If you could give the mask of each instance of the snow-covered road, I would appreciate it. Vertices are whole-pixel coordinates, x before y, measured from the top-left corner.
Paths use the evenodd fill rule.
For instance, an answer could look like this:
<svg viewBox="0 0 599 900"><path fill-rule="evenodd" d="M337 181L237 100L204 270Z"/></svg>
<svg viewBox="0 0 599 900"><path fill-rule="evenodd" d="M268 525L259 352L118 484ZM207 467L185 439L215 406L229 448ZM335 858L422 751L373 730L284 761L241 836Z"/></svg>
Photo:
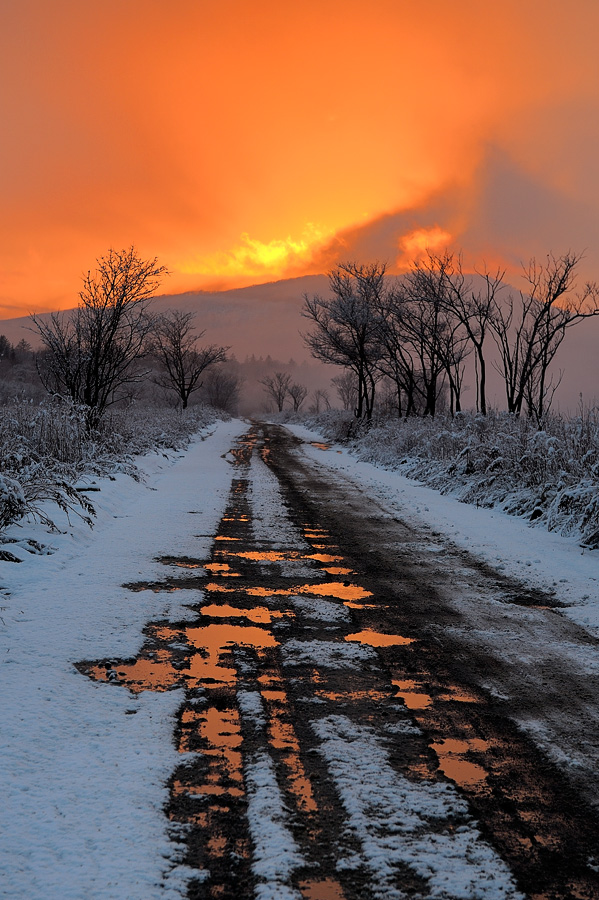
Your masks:
<svg viewBox="0 0 599 900"><path fill-rule="evenodd" d="M2 693L0 896L17 900L146 900L181 897L331 900L404 897L477 898L599 896L596 860L590 856L599 830L588 786L599 753L594 688L599 672L591 579L597 577L597 559L563 540L532 531L534 548L524 552L521 523L464 506L317 444L316 435L224 422L177 459L149 458L144 486L125 478L99 482L97 527L88 533L77 522L55 537L28 523L14 533L22 564L2 563L0 689ZM30 553L29 537L53 549L49 555ZM566 697L584 675L578 697ZM567 686L561 703L555 679Z"/></svg>

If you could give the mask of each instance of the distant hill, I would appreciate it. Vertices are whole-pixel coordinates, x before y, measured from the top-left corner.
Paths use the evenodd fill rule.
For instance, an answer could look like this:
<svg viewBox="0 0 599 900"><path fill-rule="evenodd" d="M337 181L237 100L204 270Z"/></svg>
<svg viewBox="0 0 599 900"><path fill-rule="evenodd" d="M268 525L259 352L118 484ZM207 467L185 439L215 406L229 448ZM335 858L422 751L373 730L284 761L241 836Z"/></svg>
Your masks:
<svg viewBox="0 0 599 900"><path fill-rule="evenodd" d="M322 274L278 281L265 284L218 292L189 292L181 294L158 296L153 303L153 308L157 313L172 308L197 313L195 323L198 330L206 329L205 342L231 346L231 352L241 361L247 356L271 356L281 360L294 359L298 362L310 358L299 333L307 324L300 314L304 293L328 293L328 278ZM29 317L0 320L0 331L14 345L24 338L36 347L36 334L30 331L31 323Z"/></svg>

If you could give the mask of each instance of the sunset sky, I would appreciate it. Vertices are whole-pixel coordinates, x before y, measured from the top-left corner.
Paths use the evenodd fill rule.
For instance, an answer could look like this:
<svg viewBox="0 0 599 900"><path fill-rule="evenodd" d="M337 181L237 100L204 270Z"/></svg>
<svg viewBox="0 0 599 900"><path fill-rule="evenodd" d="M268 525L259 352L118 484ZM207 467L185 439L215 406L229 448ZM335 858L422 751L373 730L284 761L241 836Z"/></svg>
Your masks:
<svg viewBox="0 0 599 900"><path fill-rule="evenodd" d="M108 248L135 245L143 256L155 256L171 270L164 292L233 287L326 270L338 259L384 259L397 270L424 247L463 246L467 262L499 261L512 268L532 254L586 250L585 275L599 279L599 4L594 0L430 0L426 4L389 0L73 0L0 0L0 185L0 317L74 306L82 274Z"/></svg>

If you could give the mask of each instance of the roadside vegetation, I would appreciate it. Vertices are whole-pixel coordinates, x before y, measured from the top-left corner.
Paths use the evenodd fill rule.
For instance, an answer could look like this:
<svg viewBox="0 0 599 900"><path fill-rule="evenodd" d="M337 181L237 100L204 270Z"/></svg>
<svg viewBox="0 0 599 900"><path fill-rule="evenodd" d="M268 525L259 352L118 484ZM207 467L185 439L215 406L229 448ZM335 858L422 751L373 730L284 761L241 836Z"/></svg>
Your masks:
<svg viewBox="0 0 599 900"><path fill-rule="evenodd" d="M110 252L98 260L96 271L85 274L76 310L31 318L32 339L42 346L36 350L25 340L14 346L0 335L0 537L8 526L29 515L54 529L55 507L91 523L94 511L88 484L93 477L123 472L140 479L141 472L135 458L144 453L177 451L186 445L194 433L235 408L239 382L223 369L227 348L199 345L203 333L194 333L192 315L175 312L161 318L152 313L151 299L167 271L154 260L142 260L133 248Z"/></svg>

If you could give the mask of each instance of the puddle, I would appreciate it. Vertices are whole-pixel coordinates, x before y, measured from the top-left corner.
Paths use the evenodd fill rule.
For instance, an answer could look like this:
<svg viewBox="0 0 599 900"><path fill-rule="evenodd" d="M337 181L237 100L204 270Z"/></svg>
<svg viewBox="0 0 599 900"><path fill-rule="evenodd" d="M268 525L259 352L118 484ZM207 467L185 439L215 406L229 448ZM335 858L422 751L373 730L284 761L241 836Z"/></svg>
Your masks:
<svg viewBox="0 0 599 900"><path fill-rule="evenodd" d="M227 542L241 541L242 539L238 537L233 537L220 535L216 535L214 539L216 541L229 541Z"/></svg>
<svg viewBox="0 0 599 900"><path fill-rule="evenodd" d="M270 746L281 754L281 761L285 769L289 792L293 795L298 812L312 814L317 811L317 805L314 798L311 784L306 772L300 756L300 744L290 717L288 697L284 685L282 673L278 670L271 670L268 675L260 677L259 681L269 687L261 687L261 694L265 702L268 718L267 733Z"/></svg>
<svg viewBox="0 0 599 900"><path fill-rule="evenodd" d="M464 703L480 703L482 699L458 686L451 685L447 687L447 692L439 695L438 699L442 701L450 701Z"/></svg>
<svg viewBox="0 0 599 900"><path fill-rule="evenodd" d="M322 583L306 584L295 590L296 593L311 593L319 596L334 597L341 600L347 601L358 600L372 596L371 592L354 584L347 582L330 582L328 583Z"/></svg>
<svg viewBox="0 0 599 900"><path fill-rule="evenodd" d="M98 664L87 667L77 665L77 668L93 680L100 682L121 684L126 687L133 693L140 693L146 690L161 692L173 689L183 683L183 674L181 670L174 667L171 655L165 651L161 651L153 658L141 658L129 663L120 661L113 664Z"/></svg>
<svg viewBox="0 0 599 900"><path fill-rule="evenodd" d="M344 601L346 606L352 606L352 600L373 596L370 592L358 586L345 582L337 582L321 583L315 582L296 585L289 588L272 588L260 586L246 588L245 593L250 596L263 597L288 596L303 594L309 594L324 597L332 597ZM206 590L218 592L234 592L235 588L226 588L212 583L206 586ZM364 608L360 605L355 608Z"/></svg>
<svg viewBox="0 0 599 900"><path fill-rule="evenodd" d="M315 441L317 442L309 442L311 446L324 451L330 449L331 445L331 444L323 442L319 442Z"/></svg>
<svg viewBox="0 0 599 900"><path fill-rule="evenodd" d="M253 622L261 624L270 624L273 619L281 618L285 615L293 615L292 611L284 613L278 610L271 610L265 607L256 607L249 609L234 607L228 604L210 604L200 608L201 615L205 616L221 618L246 618Z"/></svg>
<svg viewBox="0 0 599 900"><path fill-rule="evenodd" d="M331 575L350 575L354 574L352 570L348 568L338 567L324 567L323 571Z"/></svg>
<svg viewBox="0 0 599 900"><path fill-rule="evenodd" d="M237 679L237 670L222 663L222 658L230 656L231 649L236 646L257 649L279 646L278 642L269 631L255 626L214 623L203 627L189 627L186 631L186 640L197 650L205 651L203 654L197 653L191 657L189 669L190 686L216 687L222 684L233 685Z"/></svg>
<svg viewBox="0 0 599 900"><path fill-rule="evenodd" d="M226 555L233 556L252 561L265 561L274 562L285 561L302 558L300 551L290 551L286 552L261 550L259 551L249 551L231 552Z"/></svg>
<svg viewBox="0 0 599 900"><path fill-rule="evenodd" d="M334 878L327 878L323 880L312 880L300 882L298 886L302 895L305 900L345 900L345 895L342 890L341 885Z"/></svg>
<svg viewBox="0 0 599 900"><path fill-rule="evenodd" d="M389 699L389 694L386 692L374 690L350 691L333 691L317 690L316 696L329 700L337 702L362 701L367 699L376 702L380 702Z"/></svg>
<svg viewBox="0 0 599 900"><path fill-rule="evenodd" d="M213 574L217 574L221 577L240 577L240 573L232 572L228 564L220 563L207 563L204 567L205 569Z"/></svg>
<svg viewBox="0 0 599 900"><path fill-rule="evenodd" d="M430 745L438 757L440 768L447 777L463 787L469 787L482 784L486 781L488 773L482 766L462 758L466 754L473 751L485 752L489 747L489 743L481 739L461 740L448 738Z"/></svg>
<svg viewBox="0 0 599 900"><path fill-rule="evenodd" d="M395 697L401 698L407 708L415 710L428 708L432 703L432 697L428 694L420 690L421 684L415 681L409 680L393 680L392 682L398 689Z"/></svg>
<svg viewBox="0 0 599 900"><path fill-rule="evenodd" d="M416 639L408 638L399 635L387 634L374 631L370 629L364 629L366 630L345 636L345 641L359 642L374 647L384 647L398 645L408 645L414 643Z"/></svg>
<svg viewBox="0 0 599 900"><path fill-rule="evenodd" d="M331 563L341 561L345 558L343 556L330 554L324 554L320 553L318 554L311 554L304 557L304 559L308 559L313 560L320 562L327 563Z"/></svg>

